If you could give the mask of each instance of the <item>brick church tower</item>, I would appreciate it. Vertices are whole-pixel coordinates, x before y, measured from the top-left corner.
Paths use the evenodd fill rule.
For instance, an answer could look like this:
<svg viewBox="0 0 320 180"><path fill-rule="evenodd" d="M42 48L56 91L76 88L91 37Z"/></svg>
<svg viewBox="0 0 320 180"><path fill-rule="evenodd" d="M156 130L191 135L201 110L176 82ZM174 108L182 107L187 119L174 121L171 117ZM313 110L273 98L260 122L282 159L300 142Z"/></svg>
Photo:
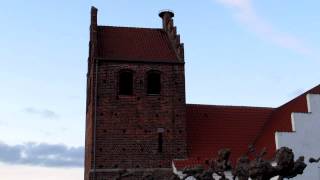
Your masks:
<svg viewBox="0 0 320 180"><path fill-rule="evenodd" d="M97 25L97 9L92 7L91 14L90 36L87 81L86 133L85 154L85 180L94 179L112 179L125 169L130 172L157 170L171 170L172 159L183 159L187 157L186 142L186 114L185 91L184 60L184 49L177 34L173 21L174 14L169 11L164 11L159 14L163 22L163 28L144 28L103 26Z"/></svg>

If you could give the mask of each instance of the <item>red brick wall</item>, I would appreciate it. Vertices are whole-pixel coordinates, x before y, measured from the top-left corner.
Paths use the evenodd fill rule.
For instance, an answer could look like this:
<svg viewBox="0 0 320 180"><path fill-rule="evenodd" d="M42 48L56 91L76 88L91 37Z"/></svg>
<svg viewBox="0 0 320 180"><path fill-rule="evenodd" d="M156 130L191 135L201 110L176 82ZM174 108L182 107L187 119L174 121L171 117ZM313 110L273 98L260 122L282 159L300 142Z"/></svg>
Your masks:
<svg viewBox="0 0 320 180"><path fill-rule="evenodd" d="M89 174L87 173L92 167L92 158L93 152L92 154L93 140L92 135L93 131L92 127L93 123L92 119L92 108L88 108L86 117L87 121L86 122L86 134L85 151L85 179L87 179L89 178Z"/></svg>
<svg viewBox="0 0 320 180"><path fill-rule="evenodd" d="M94 107L94 92L93 94L94 87L93 83L94 79L94 73L93 75L94 68L93 63L88 63L88 69L87 88L87 98L86 117L86 125L85 144L85 173L84 175L86 180L90 179L89 178L89 173L88 173L93 166L93 133L94 113L93 115Z"/></svg>
<svg viewBox="0 0 320 180"><path fill-rule="evenodd" d="M185 101L185 91L184 64L154 63L141 63L108 61L100 60L98 70L98 84L96 142L96 169L124 168L170 168L172 159L181 158L186 158L186 142L185 119L186 108ZM134 88L132 96L118 95L118 78L119 70L128 69L133 70ZM92 137L93 127L91 126L93 121L93 106L91 112L90 107L87 113L86 156L86 172L93 167L92 148ZM146 91L146 75L149 70L156 70L161 72L161 95L148 95ZM158 128L163 128L163 153L158 153ZM95 84L91 82L91 87Z"/></svg>
<svg viewBox="0 0 320 180"><path fill-rule="evenodd" d="M105 170L102 170L102 172L97 172L95 180L110 180L119 178L119 180L121 176L121 180L140 180L147 179L148 176L152 176L154 179L159 180L167 180L171 178L173 174L172 170L170 169L165 169L161 168L163 169L151 169L145 170L141 169L127 170L126 172L120 171L107 172L103 172ZM90 180L94 180L92 176Z"/></svg>

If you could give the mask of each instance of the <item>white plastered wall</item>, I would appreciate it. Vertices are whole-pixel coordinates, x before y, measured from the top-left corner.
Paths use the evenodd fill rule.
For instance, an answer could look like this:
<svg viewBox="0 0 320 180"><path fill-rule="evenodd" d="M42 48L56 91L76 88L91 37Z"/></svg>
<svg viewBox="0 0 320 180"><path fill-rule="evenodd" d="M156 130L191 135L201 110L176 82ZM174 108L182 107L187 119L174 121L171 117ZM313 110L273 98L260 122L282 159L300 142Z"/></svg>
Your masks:
<svg viewBox="0 0 320 180"><path fill-rule="evenodd" d="M305 170L303 175L300 175L294 178L294 180L320 180L320 163L316 164L315 163L311 164L309 162L309 158L313 157L317 158L320 157L320 94L308 94L307 97L308 109L308 113L298 113L292 112L291 116L293 132L276 132L275 136L276 144L277 149L284 146L292 148L295 154L295 158L298 158L300 156L304 156L307 163L307 167Z"/></svg>

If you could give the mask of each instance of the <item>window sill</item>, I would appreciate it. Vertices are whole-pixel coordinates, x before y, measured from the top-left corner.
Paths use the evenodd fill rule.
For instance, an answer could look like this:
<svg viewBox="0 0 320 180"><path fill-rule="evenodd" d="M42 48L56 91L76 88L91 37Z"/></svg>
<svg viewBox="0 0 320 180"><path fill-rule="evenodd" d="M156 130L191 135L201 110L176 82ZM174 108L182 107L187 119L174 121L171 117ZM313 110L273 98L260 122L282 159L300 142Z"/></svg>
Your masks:
<svg viewBox="0 0 320 180"><path fill-rule="evenodd" d="M119 95L118 94L117 99L132 99L137 97L134 95Z"/></svg>
<svg viewBox="0 0 320 180"><path fill-rule="evenodd" d="M149 96L160 96L162 94L146 94Z"/></svg>

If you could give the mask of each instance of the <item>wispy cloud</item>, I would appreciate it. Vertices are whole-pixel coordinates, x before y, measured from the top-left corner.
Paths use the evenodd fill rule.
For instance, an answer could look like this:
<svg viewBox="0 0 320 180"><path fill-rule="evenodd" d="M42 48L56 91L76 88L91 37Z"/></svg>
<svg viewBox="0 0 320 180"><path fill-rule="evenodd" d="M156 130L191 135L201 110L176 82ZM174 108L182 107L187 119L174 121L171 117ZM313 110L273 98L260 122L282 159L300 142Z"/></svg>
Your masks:
<svg viewBox="0 0 320 180"><path fill-rule="evenodd" d="M39 115L44 118L53 119L58 119L59 117L59 115L55 112L51 110L45 109L39 109L31 107L28 107L24 109L24 111L30 114L34 114Z"/></svg>
<svg viewBox="0 0 320 180"><path fill-rule="evenodd" d="M19 145L14 145L12 146L4 143L0 143L0 162L17 165L31 165L35 166L56 167L82 167L83 165L84 147L68 147L62 144L56 144L36 143L30 142L25 144Z"/></svg>
<svg viewBox="0 0 320 180"><path fill-rule="evenodd" d="M221 4L232 9L234 13L235 18L243 24L253 31L262 38L271 42L281 47L285 48L290 49L300 54L308 56L313 55L313 50L308 46L299 38L284 32L279 31L271 24L262 18L255 10L253 5L252 0L214 0Z"/></svg>

